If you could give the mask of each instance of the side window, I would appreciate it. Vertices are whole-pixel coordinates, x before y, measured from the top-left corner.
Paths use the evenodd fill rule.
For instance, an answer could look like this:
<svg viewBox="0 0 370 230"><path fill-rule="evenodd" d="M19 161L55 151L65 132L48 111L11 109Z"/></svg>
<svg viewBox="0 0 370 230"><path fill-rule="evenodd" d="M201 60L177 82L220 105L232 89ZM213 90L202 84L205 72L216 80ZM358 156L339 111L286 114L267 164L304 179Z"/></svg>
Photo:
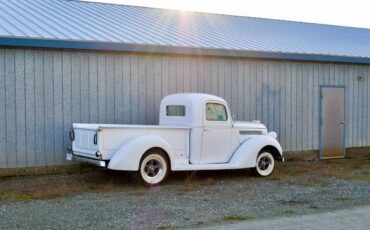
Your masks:
<svg viewBox="0 0 370 230"><path fill-rule="evenodd" d="M207 103L206 106L206 120L211 121L227 121L228 119L226 109L224 105L216 103Z"/></svg>
<svg viewBox="0 0 370 230"><path fill-rule="evenodd" d="M185 116L185 106L183 105L167 105L166 108L166 116Z"/></svg>

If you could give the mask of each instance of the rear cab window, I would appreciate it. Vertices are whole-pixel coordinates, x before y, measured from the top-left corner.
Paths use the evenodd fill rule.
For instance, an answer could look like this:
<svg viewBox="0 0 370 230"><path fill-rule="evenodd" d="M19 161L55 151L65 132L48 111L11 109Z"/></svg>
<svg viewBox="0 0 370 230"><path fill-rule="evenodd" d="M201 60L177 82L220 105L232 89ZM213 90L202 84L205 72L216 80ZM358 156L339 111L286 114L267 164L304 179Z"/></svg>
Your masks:
<svg viewBox="0 0 370 230"><path fill-rule="evenodd" d="M166 108L166 116L185 116L186 112L185 110L185 106L183 105L167 105Z"/></svg>

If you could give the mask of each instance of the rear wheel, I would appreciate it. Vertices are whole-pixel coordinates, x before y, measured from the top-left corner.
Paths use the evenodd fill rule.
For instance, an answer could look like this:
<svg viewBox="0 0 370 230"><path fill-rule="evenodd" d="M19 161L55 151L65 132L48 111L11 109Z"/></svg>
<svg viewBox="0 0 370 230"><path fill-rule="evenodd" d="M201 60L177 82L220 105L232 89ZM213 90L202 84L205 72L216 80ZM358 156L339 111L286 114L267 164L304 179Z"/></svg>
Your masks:
<svg viewBox="0 0 370 230"><path fill-rule="evenodd" d="M139 171L139 177L141 180L143 182L151 185L158 184L165 180L169 172L169 165L168 160L166 156L162 151L158 150L151 150L144 155L141 161Z"/></svg>
<svg viewBox="0 0 370 230"><path fill-rule="evenodd" d="M275 162L273 155L268 151L266 150L267 151L263 150L265 151L261 151L257 158L256 163L256 168L253 169L255 175L265 177L265 176L269 176L273 171L274 170Z"/></svg>

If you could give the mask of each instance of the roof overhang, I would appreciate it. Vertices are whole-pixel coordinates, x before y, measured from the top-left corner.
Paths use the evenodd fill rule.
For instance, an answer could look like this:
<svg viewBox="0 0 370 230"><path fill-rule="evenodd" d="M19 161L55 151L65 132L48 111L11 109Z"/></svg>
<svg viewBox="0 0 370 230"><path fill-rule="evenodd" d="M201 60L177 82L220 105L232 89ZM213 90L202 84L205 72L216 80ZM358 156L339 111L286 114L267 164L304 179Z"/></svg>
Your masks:
<svg viewBox="0 0 370 230"><path fill-rule="evenodd" d="M366 64L370 64L370 58L362 57L339 56L315 54L295 53L269 52L224 49L210 48L182 47L155 45L137 44L117 43L111 42L89 41L61 40L54 40L26 38L12 38L2 37L0 40L0 46L23 47L51 48L64 49L96 50L107 51L141 52L146 53L174 54L183 55L197 55L208 56L231 57L241 57L248 58L269 59L292 60L308 61L329 62L351 63Z"/></svg>

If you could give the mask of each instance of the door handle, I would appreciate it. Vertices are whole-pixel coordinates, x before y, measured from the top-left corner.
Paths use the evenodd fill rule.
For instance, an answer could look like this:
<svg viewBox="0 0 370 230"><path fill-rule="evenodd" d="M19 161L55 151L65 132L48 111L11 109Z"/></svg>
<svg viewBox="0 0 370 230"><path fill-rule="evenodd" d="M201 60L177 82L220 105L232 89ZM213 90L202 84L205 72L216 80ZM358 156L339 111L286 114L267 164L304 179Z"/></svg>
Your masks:
<svg viewBox="0 0 370 230"><path fill-rule="evenodd" d="M206 132L210 131L207 129L202 130L205 132Z"/></svg>
<svg viewBox="0 0 370 230"><path fill-rule="evenodd" d="M343 125L346 123L344 121L340 121L340 124Z"/></svg>

